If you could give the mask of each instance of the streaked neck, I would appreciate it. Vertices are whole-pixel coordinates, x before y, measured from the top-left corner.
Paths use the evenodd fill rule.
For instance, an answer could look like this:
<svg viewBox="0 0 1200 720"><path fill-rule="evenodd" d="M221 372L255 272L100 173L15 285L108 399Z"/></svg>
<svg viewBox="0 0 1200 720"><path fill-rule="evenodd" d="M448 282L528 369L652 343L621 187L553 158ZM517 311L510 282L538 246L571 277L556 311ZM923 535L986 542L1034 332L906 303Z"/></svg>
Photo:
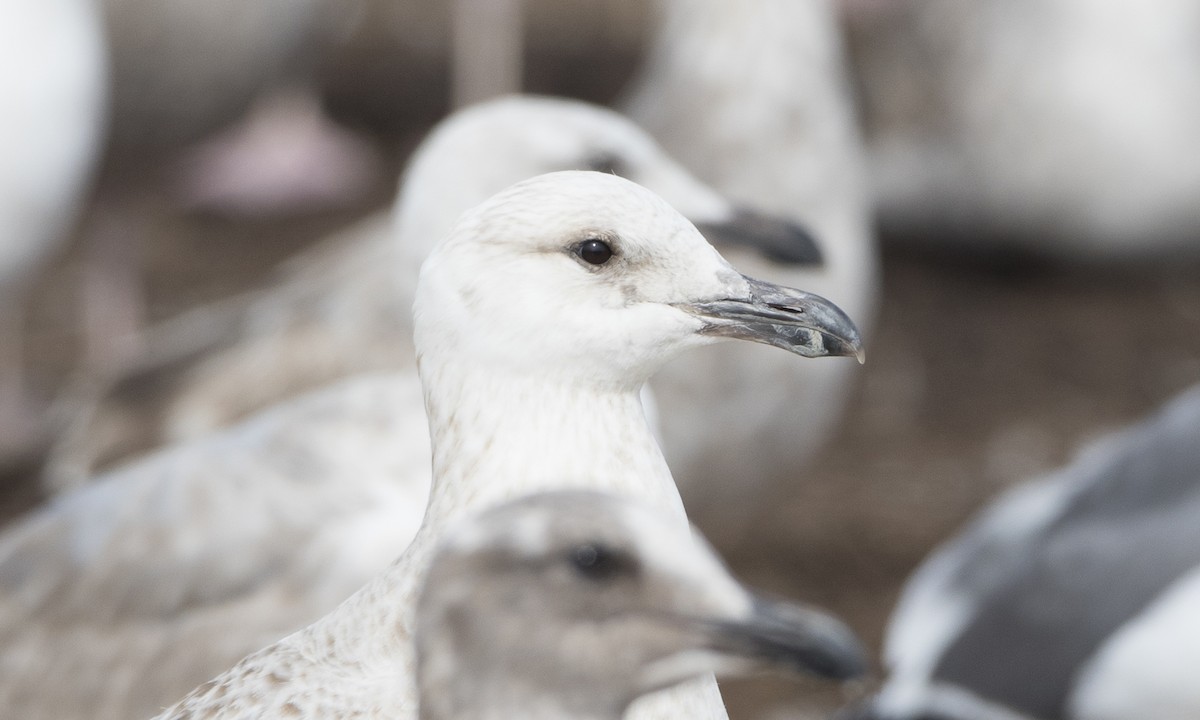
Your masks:
<svg viewBox="0 0 1200 720"><path fill-rule="evenodd" d="M582 487L634 496L684 515L679 494L646 419L637 388L600 390L575 383L530 376L497 376L493 370L459 362L421 368L433 450L433 487L425 525L439 525L461 513L541 490Z"/></svg>
<svg viewBox="0 0 1200 720"><path fill-rule="evenodd" d="M421 370L432 440L434 481L424 522L415 539L396 563L326 617L290 640L302 653L338 673L362 675L366 666L373 679L370 692L379 706L398 708L406 713L416 708L416 692L411 637L415 599L444 525L455 518L533 491L573 487L612 492L651 502L686 522L679 494L645 417L637 388L600 392L529 377L500 377L490 368L444 363L434 368L422 361Z"/></svg>

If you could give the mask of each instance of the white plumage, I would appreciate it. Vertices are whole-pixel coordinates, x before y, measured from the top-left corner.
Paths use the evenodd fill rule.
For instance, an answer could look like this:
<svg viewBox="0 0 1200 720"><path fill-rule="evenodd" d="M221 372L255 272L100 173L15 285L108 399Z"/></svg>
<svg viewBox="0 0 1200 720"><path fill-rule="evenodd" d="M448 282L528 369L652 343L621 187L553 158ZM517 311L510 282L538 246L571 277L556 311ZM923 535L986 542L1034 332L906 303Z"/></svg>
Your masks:
<svg viewBox="0 0 1200 720"><path fill-rule="evenodd" d="M463 514L533 491L563 487L595 488L640 498L683 522L682 506L670 474L645 421L638 395L642 383L672 354L726 336L769 342L805 355L859 353L857 332L841 312L817 297L752 281L733 271L684 218L653 194L621 178L595 173L553 173L515 185L466 214L423 266L414 312L416 344L432 439L434 484L422 529L403 557L324 619L256 654L200 688L161 716L181 718L211 712L218 718L251 711L262 717L359 713L364 717L412 717L416 713L410 640L414 595L443 526ZM707 681L665 693L640 706L640 717L724 717L714 683Z"/></svg>

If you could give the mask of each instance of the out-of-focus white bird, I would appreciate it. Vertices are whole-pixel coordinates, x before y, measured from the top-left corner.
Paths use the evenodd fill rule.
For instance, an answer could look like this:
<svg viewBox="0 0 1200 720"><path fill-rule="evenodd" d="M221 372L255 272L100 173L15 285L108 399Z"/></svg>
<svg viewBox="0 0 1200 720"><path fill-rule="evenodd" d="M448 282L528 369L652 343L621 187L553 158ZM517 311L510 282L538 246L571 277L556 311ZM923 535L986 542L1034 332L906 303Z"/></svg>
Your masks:
<svg viewBox="0 0 1200 720"><path fill-rule="evenodd" d="M183 0L167 4L150 0L101 0L113 59L113 143L118 153L127 149L168 148L209 135L240 116L264 90L286 82L313 64L317 49L334 17L320 0L255 0L251 2Z"/></svg>
<svg viewBox="0 0 1200 720"><path fill-rule="evenodd" d="M429 465L414 458L428 440L410 425L425 418L410 375L394 374L348 381L198 443L171 449L60 499L11 528L0 541L0 705L18 709L21 718L127 717L169 700L261 644L263 634L282 634L326 612L347 583L360 583L402 549L427 491ZM394 603L419 578L442 523L467 509L563 482L562 478L647 498L682 517L679 495L646 423L638 393L644 380L673 353L723 336L769 343L806 356L859 354L857 330L840 310L816 296L745 278L730 268L692 226L658 197L626 180L602 173L556 173L520 184L469 212L425 264L418 289L415 338L432 441L434 492L413 550L381 582L357 597L369 606L378 588L387 586L388 608L407 624L408 607ZM710 687L684 704L719 716L720 705ZM403 631L376 639L403 658L409 650ZM408 687L391 687L403 707Z"/></svg>
<svg viewBox="0 0 1200 720"><path fill-rule="evenodd" d="M374 217L294 260L276 286L214 309L195 311L151 336L150 354L161 360L117 383L94 407L81 411L53 454L47 474L51 487L70 487L129 451L202 435L264 407L337 378L365 371L412 370L411 328L407 312L420 263L461 212L515 181L553 170L596 169L614 172L654 190L695 223L723 249L744 245L814 267L822 262L822 246L797 225L741 210L689 175L631 122L610 111L575 101L511 96L453 114L432 132L410 160L391 222L384 216ZM720 417L750 381L734 383L728 375L707 377L684 396L672 396L667 422L692 426L699 416ZM668 455L687 466L687 445ZM154 388L154 409L145 409L146 386ZM663 373L686 372L677 362ZM724 347L707 349L703 353L726 352Z"/></svg>
<svg viewBox="0 0 1200 720"><path fill-rule="evenodd" d="M99 17L91 0L46 0L38 2L6 2L0 9L0 96L4 105L0 117L0 458L25 450L25 444L40 434L45 419L32 405L23 371L22 342L25 303L35 272L66 236L89 181L103 130L107 72Z"/></svg>
<svg viewBox="0 0 1200 720"><path fill-rule="evenodd" d="M775 258L729 251L734 262L771 281L812 289L834 300L858 320L868 340L878 294L878 263L860 138L833 1L753 0L662 0L663 22L645 65L630 92L627 112L702 180L739 203L804 224L819 240L824 261L819 265L793 265ZM664 426L664 447L680 479L689 508L714 522L703 523L719 542L737 537L754 509L769 501L775 489L803 474L814 452L835 430L850 393L855 368L846 364L790 364L761 347L727 347L718 352L692 356L670 367L653 383L657 399L664 408L691 407L697 410ZM719 381L720 392L696 392Z"/></svg>
<svg viewBox="0 0 1200 720"><path fill-rule="evenodd" d="M1011 489L957 536L936 551L909 580L890 623L885 650L890 677L879 696L847 717L868 720L1059 718L1066 720L1183 720L1200 715L1200 692L1193 671L1200 661L1200 622L1195 611L1200 595L1200 387L1181 396L1153 418L1095 442L1072 463L1051 476Z"/></svg>
<svg viewBox="0 0 1200 720"><path fill-rule="evenodd" d="M1194 200L1200 193L1200 6L1190 0L1088 2L1083 0L952 2L906 0L851 14L859 72L871 129L871 161L883 225L893 234L921 241L939 241L972 250L1018 249L1075 261L1104 261L1175 257L1181 252L1195 258L1200 250L1200 208Z"/></svg>

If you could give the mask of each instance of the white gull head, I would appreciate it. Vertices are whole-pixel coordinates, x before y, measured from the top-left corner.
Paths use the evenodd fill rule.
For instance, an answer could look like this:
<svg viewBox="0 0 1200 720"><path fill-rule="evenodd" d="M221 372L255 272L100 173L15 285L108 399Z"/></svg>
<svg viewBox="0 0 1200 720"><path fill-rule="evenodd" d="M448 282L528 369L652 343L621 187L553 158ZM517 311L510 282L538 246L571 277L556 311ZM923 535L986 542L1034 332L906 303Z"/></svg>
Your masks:
<svg viewBox="0 0 1200 720"><path fill-rule="evenodd" d="M568 171L544 175L516 184L468 212L434 250L422 269L414 311L414 336L423 368L433 358L470 358L472 363L486 363L494 372L561 380L616 390L637 387L677 352L725 336L772 344L806 356L862 354L856 327L838 308L822 298L747 278L731 268L690 222L657 195L629 181L605 173Z"/></svg>
<svg viewBox="0 0 1200 720"><path fill-rule="evenodd" d="M766 666L779 666L839 679L861 674L865 667L864 652L851 631L834 618L811 609L760 600L735 581L702 537L643 505L605 494L575 491L537 494L499 507L455 525L441 543L418 602L416 639L422 720L479 720L483 718L619 718L637 697L709 673L738 675Z"/></svg>

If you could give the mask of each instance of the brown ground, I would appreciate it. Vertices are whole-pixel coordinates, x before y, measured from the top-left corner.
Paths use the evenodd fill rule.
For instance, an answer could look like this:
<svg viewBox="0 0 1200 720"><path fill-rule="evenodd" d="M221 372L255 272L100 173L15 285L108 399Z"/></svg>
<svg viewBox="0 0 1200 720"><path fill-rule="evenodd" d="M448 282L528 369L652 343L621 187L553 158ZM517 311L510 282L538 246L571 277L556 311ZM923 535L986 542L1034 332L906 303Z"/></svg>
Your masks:
<svg viewBox="0 0 1200 720"><path fill-rule="evenodd" d="M1183 388L1200 380L1200 275L1196 268L1129 272L1055 269L1028 263L981 264L893 250L886 255L882 314L844 431L811 474L799 478L783 497L764 499L755 532L736 547L723 548L741 575L761 588L822 603L845 617L875 646L902 580L927 551L1004 485L1064 462L1081 441L1141 416ZM160 198L151 202L145 251L152 316L160 318L255 285L275 263L352 218L389 202L394 187L381 185L359 208L305 219L243 223L178 215ZM76 353L72 299L78 271L76 250L48 274L39 292L28 354L39 386L50 393L70 371ZM728 685L727 695L733 717L755 717L777 705L832 706L840 695L811 682L767 680ZM13 517L37 501L36 487L20 472L0 479L0 519ZM621 80L614 79L584 95L607 99ZM410 128L396 144L408 148L417 134Z"/></svg>

